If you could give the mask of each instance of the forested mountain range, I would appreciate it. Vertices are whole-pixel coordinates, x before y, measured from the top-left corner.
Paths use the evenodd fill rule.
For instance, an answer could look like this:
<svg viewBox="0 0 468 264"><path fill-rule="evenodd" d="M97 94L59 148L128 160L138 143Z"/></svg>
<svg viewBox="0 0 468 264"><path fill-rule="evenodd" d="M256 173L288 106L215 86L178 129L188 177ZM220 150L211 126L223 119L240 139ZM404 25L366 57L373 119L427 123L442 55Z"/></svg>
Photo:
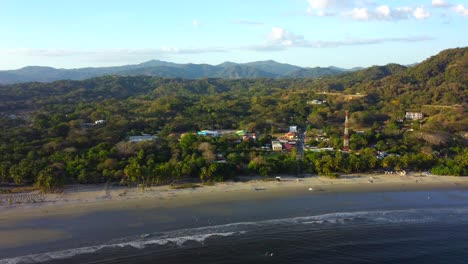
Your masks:
<svg viewBox="0 0 468 264"><path fill-rule="evenodd" d="M62 80L49 83L24 83L0 86L0 111L6 111L5 105L12 104L18 105L18 100L22 102L33 102L36 107L40 106L42 102L55 98L65 98L69 101L78 102L84 100L101 100L106 98L123 99L132 96L138 96L154 94L158 91L164 94L197 94L201 95L228 92L240 92L255 84L272 91L279 89L285 93L295 90L318 92L338 91L347 94L359 93L368 94L378 94L381 100L394 100L399 99L400 108L417 108L425 104L462 104L467 102L468 98L468 48L458 48L444 51L413 67L408 67L396 64L390 64L383 66L375 66L350 72L346 72L336 76L325 76L318 79L304 78L306 69L297 70L296 66L268 61L245 64L249 67L256 67L258 71L266 72L268 65L277 65L269 70L271 76L280 72L291 75L301 75L301 78L283 78L279 80L272 78L237 80L229 78L214 78L195 80L191 78L168 78L145 76L119 76L115 75L92 78L80 81ZM148 70L148 76L155 67L168 67L184 71L188 68L193 73L197 69L199 75L214 66L189 64L176 66L177 64L159 61L150 61L136 66L125 66L127 72ZM241 70L226 70L240 67L238 64L227 62L221 65L232 77ZM117 68L99 68L110 72ZM30 69L32 73L41 73ZM27 103L20 107L29 107Z"/></svg>
<svg viewBox="0 0 468 264"><path fill-rule="evenodd" d="M331 175L335 172L361 172L385 169L431 170L439 174L466 175L468 166L468 114L468 48L457 48L444 51L412 67L391 64L320 78L282 78L234 79L212 78L192 79L110 75L78 81L62 80L49 83L34 82L0 86L0 182L33 182L46 188L65 183L90 183L110 181L120 181L126 183L167 183L184 178L200 178L204 180L222 180L237 174L271 175L277 173L294 173L299 165L304 172ZM334 152L328 153L314 152L306 153L303 160L296 160L296 154L282 153L274 155L259 148L271 142L277 132L283 132L291 125L296 125L312 134L317 130L325 131L328 141L308 143L334 148ZM258 141L243 141L230 137L209 138L190 134L203 129L217 130L221 129L246 130L260 134ZM350 110L350 153L341 153L345 110ZM129 135L158 134L158 139L153 142L129 143ZM423 120L403 120L407 111L423 112ZM227 163L214 163L214 154L222 154ZM189 136L178 140L171 135L187 132ZM377 153L390 153L386 158L377 159ZM308 103L314 100L327 101L318 105ZM96 120L105 120L104 124L93 125ZM153 66L162 62L147 62Z"/></svg>
<svg viewBox="0 0 468 264"><path fill-rule="evenodd" d="M58 80L80 80L107 75L132 76L149 76L169 78L200 79L198 78L222 78L229 79L252 78L288 78L292 77L305 78L313 78L331 75L335 75L354 70L348 70L335 67L325 67L305 68L288 64L280 63L271 60L246 63L240 63L226 62L218 65L198 64L179 64L156 60L152 60L139 64L114 67L89 68L67 69L59 69L48 67L34 66L30 66L15 70L0 71L0 84L10 84L26 82L50 82Z"/></svg>

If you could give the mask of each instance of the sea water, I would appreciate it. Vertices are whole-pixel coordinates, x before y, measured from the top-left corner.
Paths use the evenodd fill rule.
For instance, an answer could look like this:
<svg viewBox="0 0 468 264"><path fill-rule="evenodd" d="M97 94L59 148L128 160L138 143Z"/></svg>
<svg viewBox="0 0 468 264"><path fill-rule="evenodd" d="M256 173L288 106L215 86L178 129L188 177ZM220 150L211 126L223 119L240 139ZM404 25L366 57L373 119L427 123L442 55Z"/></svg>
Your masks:
<svg viewBox="0 0 468 264"><path fill-rule="evenodd" d="M368 210L344 210L346 206L338 209L328 208L331 212L307 215L302 211L301 216L258 220L258 216L248 215L233 217L233 219L246 218L240 221L154 232L149 231L112 239L98 244L18 256L0 259L0 263L169 263L366 263L468 263L468 204L466 191L435 191L431 192L387 193L385 200L389 203L381 205L385 210L375 208L373 201L369 201ZM363 195L367 198L383 197L379 194L341 194L342 198L347 197L351 200L361 200ZM418 198L419 202L407 202L407 206L398 203L402 197ZM289 202L281 199L276 204L284 204ZM295 203L307 197L296 197ZM431 196L426 195L432 195L437 202L430 202ZM422 197L428 197L422 202Z"/></svg>

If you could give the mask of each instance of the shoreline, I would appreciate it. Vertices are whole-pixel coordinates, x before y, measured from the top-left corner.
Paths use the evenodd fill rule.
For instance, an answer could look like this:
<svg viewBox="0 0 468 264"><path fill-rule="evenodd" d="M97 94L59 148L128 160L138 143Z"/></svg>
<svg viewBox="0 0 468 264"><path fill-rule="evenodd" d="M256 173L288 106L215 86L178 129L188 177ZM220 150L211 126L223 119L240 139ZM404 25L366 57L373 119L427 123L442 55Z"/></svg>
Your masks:
<svg viewBox="0 0 468 264"><path fill-rule="evenodd" d="M173 189L169 186L147 187L144 193L140 188L114 187L104 185L78 186L67 186L61 194L43 194L46 202L26 203L0 207L0 248L5 249L0 255L0 259L38 253L106 244L111 241L137 237L139 240L141 235L194 228L249 222L348 212L422 208L461 205L467 207L468 177L447 177L413 174L406 176L375 174L361 174L343 175L340 179L312 176L301 178L282 176L280 182L246 178L247 182L227 182L191 189Z"/></svg>
<svg viewBox="0 0 468 264"><path fill-rule="evenodd" d="M52 193L42 194L36 192L43 200L38 202L31 198L34 194L29 193L7 194L0 194L0 198L3 202L0 206L0 223L8 220L24 218L37 218L55 215L62 215L81 214L105 210L128 209L146 207L151 208L162 207L166 208L200 204L207 202L211 202L248 199L264 199L292 195L299 193L309 193L315 195L324 193L410 191L441 189L468 189L468 178L452 176L437 176L418 173L412 173L406 176L398 175L370 174L353 174L343 175L338 179L331 179L326 177L310 176L303 178L298 178L290 176L282 176L280 181L264 181L259 178L251 178L245 182L225 182L194 188L174 189L169 185L153 187L147 187L144 191L140 188L134 187L117 187L105 185L74 185L65 187L62 193ZM4 204L5 199L16 197L26 196L26 202L9 205Z"/></svg>

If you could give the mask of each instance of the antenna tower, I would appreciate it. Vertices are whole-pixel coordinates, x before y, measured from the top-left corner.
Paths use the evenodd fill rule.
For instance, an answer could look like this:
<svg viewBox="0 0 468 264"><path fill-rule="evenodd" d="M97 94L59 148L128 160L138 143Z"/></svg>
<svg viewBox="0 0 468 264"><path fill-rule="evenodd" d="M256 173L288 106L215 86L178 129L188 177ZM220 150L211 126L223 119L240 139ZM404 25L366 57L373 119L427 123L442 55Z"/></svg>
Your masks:
<svg viewBox="0 0 468 264"><path fill-rule="evenodd" d="M349 151L349 112L347 109L345 112L346 115L345 120L344 138L343 143L343 151Z"/></svg>

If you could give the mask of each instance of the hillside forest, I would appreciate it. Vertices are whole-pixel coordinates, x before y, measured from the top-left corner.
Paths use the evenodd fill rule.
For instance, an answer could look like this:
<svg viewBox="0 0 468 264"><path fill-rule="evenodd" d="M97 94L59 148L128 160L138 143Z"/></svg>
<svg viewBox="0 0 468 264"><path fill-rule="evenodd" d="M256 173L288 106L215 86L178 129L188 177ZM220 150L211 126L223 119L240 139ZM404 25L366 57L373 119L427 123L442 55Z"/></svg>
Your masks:
<svg viewBox="0 0 468 264"><path fill-rule="evenodd" d="M372 67L358 71L318 78L246 79L227 79L207 78L194 80L145 76L105 76L79 81L62 80L49 83L23 83L0 86L0 183L19 184L34 184L46 190L66 184L79 183L85 184L109 182L132 185L137 184L149 185L188 181L212 182L236 179L239 175L259 175L266 177L282 174L314 174L338 177L342 173L367 172L389 170L425 171L440 175L468 175L468 117L466 113L468 93L468 48L459 48L444 51L415 66L409 67L393 64ZM290 126L297 126L301 134L305 132L304 153L296 148L280 151L273 151L270 144L287 132ZM350 111L350 151L342 152L345 110ZM256 135L255 139L242 137L233 132L214 137L198 135L200 130L229 131L246 131ZM406 112L421 112L424 118L416 120L405 118ZM150 140L131 142L131 136L152 136Z"/></svg>

